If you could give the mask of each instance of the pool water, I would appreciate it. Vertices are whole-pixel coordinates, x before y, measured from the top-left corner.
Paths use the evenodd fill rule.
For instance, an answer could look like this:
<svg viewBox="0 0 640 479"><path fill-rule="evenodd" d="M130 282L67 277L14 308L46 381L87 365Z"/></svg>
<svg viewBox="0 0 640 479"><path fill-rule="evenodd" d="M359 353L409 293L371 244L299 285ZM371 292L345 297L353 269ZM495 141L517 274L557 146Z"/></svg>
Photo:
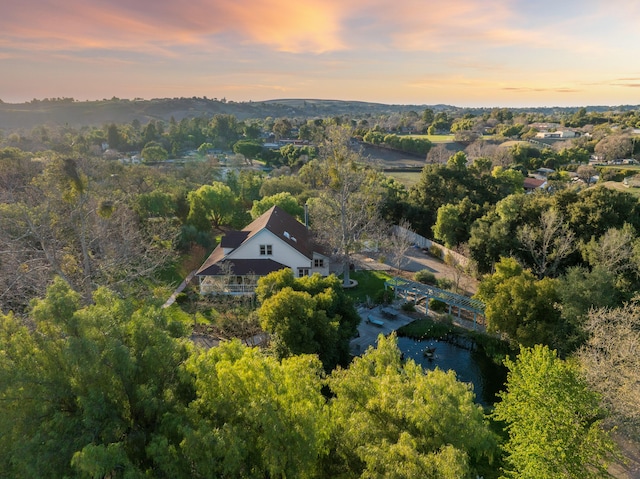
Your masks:
<svg viewBox="0 0 640 479"><path fill-rule="evenodd" d="M426 370L432 370L437 367L445 371L451 370L455 371L458 380L463 382L472 383L476 398L476 402L484 406L491 406L496 400L496 394L503 389L506 379L506 367L494 364L482 351L474 351L446 342L434 340L417 340L405 337L398 337L398 346L405 359L411 359ZM435 351L432 358L425 357L423 351L429 347L434 347Z"/></svg>

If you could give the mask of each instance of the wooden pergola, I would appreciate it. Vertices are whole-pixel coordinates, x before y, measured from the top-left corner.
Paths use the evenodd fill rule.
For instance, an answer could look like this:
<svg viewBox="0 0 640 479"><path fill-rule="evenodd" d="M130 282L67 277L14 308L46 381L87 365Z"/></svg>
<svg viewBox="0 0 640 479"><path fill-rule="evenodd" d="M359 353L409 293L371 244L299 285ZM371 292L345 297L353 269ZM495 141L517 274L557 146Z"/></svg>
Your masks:
<svg viewBox="0 0 640 479"><path fill-rule="evenodd" d="M408 280L399 277L395 277L385 282L385 289L389 288L393 289L396 296L401 297L416 304L424 299L425 301L425 313L428 313L429 303L429 299L436 299L448 305L450 315L453 308L457 308L457 316L459 319L462 311L467 311L473 314L474 329L477 325L478 316L484 317L485 310L485 306L483 302L466 296L437 288L433 286Z"/></svg>

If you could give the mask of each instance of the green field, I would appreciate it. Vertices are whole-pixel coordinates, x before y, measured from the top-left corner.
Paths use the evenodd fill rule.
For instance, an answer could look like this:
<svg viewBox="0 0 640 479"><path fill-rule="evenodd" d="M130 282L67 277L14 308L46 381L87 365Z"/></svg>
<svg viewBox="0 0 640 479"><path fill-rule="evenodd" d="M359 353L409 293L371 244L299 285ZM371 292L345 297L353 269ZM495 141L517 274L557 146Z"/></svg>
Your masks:
<svg viewBox="0 0 640 479"><path fill-rule="evenodd" d="M443 135L433 135L415 134L410 135L406 135L412 138L427 139L433 143L441 143L454 142L455 140L453 134Z"/></svg>
<svg viewBox="0 0 640 479"><path fill-rule="evenodd" d="M387 175L394 178L404 185L406 188L410 188L418 183L422 172L388 172Z"/></svg>
<svg viewBox="0 0 640 479"><path fill-rule="evenodd" d="M640 199L640 188L627 187L621 182L608 181L603 183L602 185L607 188L624 192L632 195ZM602 183L597 184L600 185Z"/></svg>
<svg viewBox="0 0 640 479"><path fill-rule="evenodd" d="M603 165L601 166L597 166L597 169L611 169L623 171L627 170L632 171L640 171L640 165Z"/></svg>
<svg viewBox="0 0 640 479"><path fill-rule="evenodd" d="M411 134L406 136L413 138L422 139L427 139L433 143L448 143L455 142L455 135L453 134L436 135L420 134ZM487 140L494 139L497 137L494 135L483 135L480 139Z"/></svg>

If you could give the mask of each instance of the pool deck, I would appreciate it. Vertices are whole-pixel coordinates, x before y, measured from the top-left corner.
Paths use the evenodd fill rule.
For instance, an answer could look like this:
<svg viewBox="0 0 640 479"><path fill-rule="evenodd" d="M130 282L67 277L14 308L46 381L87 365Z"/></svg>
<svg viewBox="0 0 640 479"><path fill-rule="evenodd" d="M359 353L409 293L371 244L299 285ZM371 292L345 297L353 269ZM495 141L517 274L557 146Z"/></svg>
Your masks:
<svg viewBox="0 0 640 479"><path fill-rule="evenodd" d="M352 355L357 356L361 355L371 346L376 347L379 334L386 336L399 328L416 320L418 318L408 316L397 306L393 305L391 306L377 306L373 308L359 307L357 310L362 320L358 327L359 336L351 340L350 345L350 351ZM471 321L453 317L453 325L473 331L486 332L486 327L482 324L475 324ZM418 307L418 311L425 315L424 307ZM433 312L428 314L432 316Z"/></svg>

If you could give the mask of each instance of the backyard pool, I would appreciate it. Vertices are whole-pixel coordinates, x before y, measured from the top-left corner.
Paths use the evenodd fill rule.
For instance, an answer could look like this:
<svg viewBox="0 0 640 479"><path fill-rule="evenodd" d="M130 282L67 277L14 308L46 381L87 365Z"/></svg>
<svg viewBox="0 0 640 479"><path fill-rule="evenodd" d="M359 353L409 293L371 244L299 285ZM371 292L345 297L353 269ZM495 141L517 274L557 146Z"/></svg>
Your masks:
<svg viewBox="0 0 640 479"><path fill-rule="evenodd" d="M503 389L506 378L506 368L493 363L484 353L438 340L417 340L406 337L398 337L397 342L399 349L404 355L405 359L411 359L424 368L431 370L437 367L445 371L454 370L459 381L472 383L476 398L476 402L484 406L490 406L496 401L496 393ZM433 349L433 353L425 357L425 350Z"/></svg>

